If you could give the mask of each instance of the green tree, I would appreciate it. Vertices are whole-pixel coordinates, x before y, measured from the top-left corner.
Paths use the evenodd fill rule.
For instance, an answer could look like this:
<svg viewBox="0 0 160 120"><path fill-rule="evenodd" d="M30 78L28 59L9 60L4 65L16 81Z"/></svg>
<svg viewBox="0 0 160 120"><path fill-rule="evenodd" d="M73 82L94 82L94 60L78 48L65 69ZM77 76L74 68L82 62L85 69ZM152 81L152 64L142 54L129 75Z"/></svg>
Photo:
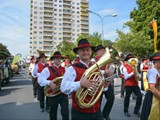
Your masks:
<svg viewBox="0 0 160 120"><path fill-rule="evenodd" d="M156 19L158 24L158 42L160 42L160 0L137 0L136 3L137 3L137 7L135 7L133 11L130 14L130 18L133 20L126 22L127 27L128 26L129 26L131 31L135 33L141 31L145 32L143 33L150 36L152 40L154 37L153 30L150 24L150 22L154 19ZM158 49L160 46L160 44L157 45L159 46Z"/></svg>
<svg viewBox="0 0 160 120"><path fill-rule="evenodd" d="M12 55L10 53L6 46L1 43L0 44L0 59L5 59L9 57L10 56Z"/></svg>
<svg viewBox="0 0 160 120"><path fill-rule="evenodd" d="M73 42L67 41L63 40L65 41L63 41L57 46L57 50L61 52L62 56L69 55L71 59L72 61L75 56L76 56L74 52L73 54L73 48L75 48L75 44Z"/></svg>
<svg viewBox="0 0 160 120"><path fill-rule="evenodd" d="M160 0L138 0L136 1L137 5L130 14L130 16L131 20L125 23L124 26L128 26L130 30L130 32L126 34L120 31L117 31L118 35L118 37L115 42L114 45L117 49L123 52L128 53L132 53L136 55L141 57L145 56L154 52L154 42L153 38L154 38L153 30L150 24L150 23L153 19L153 18L157 20L158 26L158 37L159 39L160 37ZM160 46L160 44L158 44L158 49Z"/></svg>

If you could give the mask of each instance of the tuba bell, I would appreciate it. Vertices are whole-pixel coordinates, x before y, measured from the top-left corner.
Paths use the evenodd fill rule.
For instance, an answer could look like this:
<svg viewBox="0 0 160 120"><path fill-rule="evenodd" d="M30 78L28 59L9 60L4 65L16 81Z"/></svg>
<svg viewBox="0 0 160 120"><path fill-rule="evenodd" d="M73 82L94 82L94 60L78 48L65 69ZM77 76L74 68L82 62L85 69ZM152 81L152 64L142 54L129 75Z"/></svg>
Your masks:
<svg viewBox="0 0 160 120"><path fill-rule="evenodd" d="M80 87L76 92L76 100L79 106L79 107L84 108L89 108L93 106L99 99L103 91L104 87L102 84L105 79L101 72L99 68L105 65L109 64L118 60L119 60L118 53L114 48L110 47L109 47L105 49L106 51L106 53L102 56L98 62L94 64L89 68L85 71L81 78L81 79L88 78L86 79L94 81L95 85L95 88L84 88Z"/></svg>
<svg viewBox="0 0 160 120"><path fill-rule="evenodd" d="M140 79L141 78L137 76L140 76L137 74L139 74L137 69L138 63L138 59L136 58L130 58L128 61L128 62L134 69L134 76L137 83L138 83L138 82Z"/></svg>
<svg viewBox="0 0 160 120"><path fill-rule="evenodd" d="M59 76L61 77L58 77L52 80L51 83L52 81L55 85L56 83L56 88L53 89L48 85L44 87L44 92L45 96L49 97L53 97L59 95L61 92L60 87L63 76Z"/></svg>

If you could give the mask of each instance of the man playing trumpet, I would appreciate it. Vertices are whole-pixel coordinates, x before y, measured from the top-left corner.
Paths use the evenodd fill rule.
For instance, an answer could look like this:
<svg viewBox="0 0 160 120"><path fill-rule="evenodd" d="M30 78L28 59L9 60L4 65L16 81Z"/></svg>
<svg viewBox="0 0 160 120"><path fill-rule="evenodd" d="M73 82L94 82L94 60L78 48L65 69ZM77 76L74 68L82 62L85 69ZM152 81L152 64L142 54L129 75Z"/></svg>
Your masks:
<svg viewBox="0 0 160 120"><path fill-rule="evenodd" d="M49 85L52 89L55 89L56 88L56 84L52 82L55 82L51 80L53 80L58 77L63 76L63 75L65 72L65 68L61 66L61 61L63 57L61 56L60 52L56 51L58 52L55 52L52 58L54 61L54 65L48 67L43 70L39 76L41 77L38 78L38 82L41 86L45 86ZM57 120L57 112L58 106L60 103L61 107L62 120L69 120L69 115L68 100L68 96L62 93L59 94L59 95L47 98L49 99L50 109L49 117L50 115L50 120Z"/></svg>

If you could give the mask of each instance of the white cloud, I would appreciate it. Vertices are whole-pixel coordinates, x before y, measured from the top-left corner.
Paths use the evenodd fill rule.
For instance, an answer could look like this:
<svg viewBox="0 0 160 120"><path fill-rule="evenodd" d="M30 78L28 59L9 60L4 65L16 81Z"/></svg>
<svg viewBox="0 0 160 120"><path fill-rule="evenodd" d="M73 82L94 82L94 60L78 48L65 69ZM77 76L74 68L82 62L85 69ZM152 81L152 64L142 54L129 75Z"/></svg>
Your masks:
<svg viewBox="0 0 160 120"><path fill-rule="evenodd" d="M103 9L105 10L98 11L98 15L99 14L103 16L108 15L117 14L119 12L117 10L113 9Z"/></svg>
<svg viewBox="0 0 160 120"><path fill-rule="evenodd" d="M117 35L116 31L111 31L103 36L105 37L105 38L110 40L113 41L118 37L118 33Z"/></svg>

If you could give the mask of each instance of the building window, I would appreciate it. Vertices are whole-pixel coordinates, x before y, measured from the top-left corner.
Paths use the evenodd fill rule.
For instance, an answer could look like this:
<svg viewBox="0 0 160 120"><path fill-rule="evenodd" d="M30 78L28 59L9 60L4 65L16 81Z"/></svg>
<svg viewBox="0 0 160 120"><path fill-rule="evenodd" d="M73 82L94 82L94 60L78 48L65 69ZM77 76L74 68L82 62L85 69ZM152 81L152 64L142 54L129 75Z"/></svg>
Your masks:
<svg viewBox="0 0 160 120"><path fill-rule="evenodd" d="M37 7L35 5L34 9L37 10Z"/></svg>
<svg viewBox="0 0 160 120"><path fill-rule="evenodd" d="M54 0L54 2L57 2L57 0Z"/></svg>
<svg viewBox="0 0 160 120"><path fill-rule="evenodd" d="M54 25L57 25L57 23L54 23Z"/></svg>
<svg viewBox="0 0 160 120"><path fill-rule="evenodd" d="M39 37L39 39L42 39L42 37Z"/></svg>
<svg viewBox="0 0 160 120"><path fill-rule="evenodd" d="M57 9L54 9L54 11L57 11Z"/></svg>
<svg viewBox="0 0 160 120"><path fill-rule="evenodd" d="M34 14L37 14L37 11L34 11Z"/></svg>
<svg viewBox="0 0 160 120"><path fill-rule="evenodd" d="M54 28L54 30L57 30L57 28Z"/></svg>
<svg viewBox="0 0 160 120"><path fill-rule="evenodd" d="M39 24L42 24L42 22L39 22Z"/></svg>
<svg viewBox="0 0 160 120"><path fill-rule="evenodd" d="M36 39L36 36L34 36L33 39Z"/></svg>
<svg viewBox="0 0 160 120"><path fill-rule="evenodd" d="M43 19L43 17L38 17L41 19Z"/></svg>
<svg viewBox="0 0 160 120"><path fill-rule="evenodd" d="M37 16L34 16L34 19L37 19Z"/></svg>
<svg viewBox="0 0 160 120"><path fill-rule="evenodd" d="M38 28L36 27L38 26L34 26L34 29Z"/></svg>
<svg viewBox="0 0 160 120"><path fill-rule="evenodd" d="M62 40L62 38L59 38L59 40Z"/></svg>
<svg viewBox="0 0 160 120"><path fill-rule="evenodd" d="M33 49L36 49L36 47L33 47Z"/></svg>
<svg viewBox="0 0 160 120"><path fill-rule="evenodd" d="M33 54L36 54L36 52L33 52Z"/></svg>
<svg viewBox="0 0 160 120"><path fill-rule="evenodd" d="M36 40L35 42L34 40L34 44L37 44Z"/></svg>
<svg viewBox="0 0 160 120"><path fill-rule="evenodd" d="M34 5L37 5L37 2L34 2Z"/></svg>
<svg viewBox="0 0 160 120"><path fill-rule="evenodd" d="M42 41L40 41L39 44L42 44Z"/></svg>
<svg viewBox="0 0 160 120"><path fill-rule="evenodd" d="M34 31L34 34L38 33L36 32L38 31Z"/></svg>
<svg viewBox="0 0 160 120"><path fill-rule="evenodd" d="M54 41L55 40L58 38L54 37Z"/></svg>
<svg viewBox="0 0 160 120"><path fill-rule="evenodd" d="M62 5L59 5L59 7L62 7Z"/></svg>
<svg viewBox="0 0 160 120"><path fill-rule="evenodd" d="M53 34L56 35L56 33Z"/></svg>
<svg viewBox="0 0 160 120"><path fill-rule="evenodd" d="M39 47L39 49L42 49L42 47Z"/></svg>
<svg viewBox="0 0 160 120"><path fill-rule="evenodd" d="M40 7L40 10L43 10L43 7Z"/></svg>
<svg viewBox="0 0 160 120"><path fill-rule="evenodd" d="M39 27L39 29L42 29L42 27Z"/></svg>
<svg viewBox="0 0 160 120"><path fill-rule="evenodd" d="M62 9L59 9L59 12L62 12Z"/></svg>
<svg viewBox="0 0 160 120"><path fill-rule="evenodd" d="M37 24L37 21L34 21L34 24Z"/></svg>
<svg viewBox="0 0 160 120"><path fill-rule="evenodd" d="M42 34L42 32L39 32L39 34Z"/></svg>

